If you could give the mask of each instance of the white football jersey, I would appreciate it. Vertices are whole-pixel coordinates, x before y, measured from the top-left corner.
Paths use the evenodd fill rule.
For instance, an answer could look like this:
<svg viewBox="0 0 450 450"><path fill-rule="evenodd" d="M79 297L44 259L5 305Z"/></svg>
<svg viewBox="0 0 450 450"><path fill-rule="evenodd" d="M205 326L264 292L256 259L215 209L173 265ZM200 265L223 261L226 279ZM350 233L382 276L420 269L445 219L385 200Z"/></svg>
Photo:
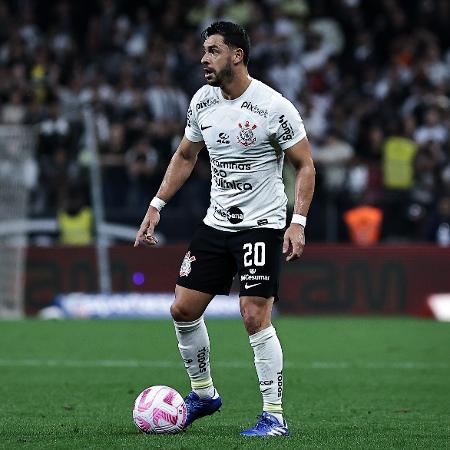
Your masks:
<svg viewBox="0 0 450 450"><path fill-rule="evenodd" d="M282 179L284 151L303 139L306 135L302 119L292 103L270 87L253 78L250 85L240 97L232 100L224 99L220 88L206 85L199 89L193 97L187 115L186 138L192 142L204 141L210 156L212 177L211 200L204 222L207 226L226 231L236 231L257 227L262 227L279 229L284 228L285 222L287 200Z"/></svg>

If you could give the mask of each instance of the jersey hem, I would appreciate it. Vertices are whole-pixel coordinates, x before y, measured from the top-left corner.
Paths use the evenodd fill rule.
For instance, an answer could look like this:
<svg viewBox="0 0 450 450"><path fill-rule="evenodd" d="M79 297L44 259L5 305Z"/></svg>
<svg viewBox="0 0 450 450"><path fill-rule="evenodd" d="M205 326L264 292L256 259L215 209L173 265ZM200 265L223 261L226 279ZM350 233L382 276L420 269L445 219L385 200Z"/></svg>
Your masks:
<svg viewBox="0 0 450 450"><path fill-rule="evenodd" d="M229 228L217 226L217 225L211 222L206 217L202 220L204 224L219 231L224 231L236 233L240 231L250 230L255 229L270 229L281 230L285 228L286 228L286 222L283 226L279 227L270 224L264 225L256 225L238 229L234 228Z"/></svg>
<svg viewBox="0 0 450 450"><path fill-rule="evenodd" d="M185 138L191 142L196 143L201 142L203 141L203 137L197 140L194 140L197 138L194 138L187 136L186 131L184 135L185 137Z"/></svg>

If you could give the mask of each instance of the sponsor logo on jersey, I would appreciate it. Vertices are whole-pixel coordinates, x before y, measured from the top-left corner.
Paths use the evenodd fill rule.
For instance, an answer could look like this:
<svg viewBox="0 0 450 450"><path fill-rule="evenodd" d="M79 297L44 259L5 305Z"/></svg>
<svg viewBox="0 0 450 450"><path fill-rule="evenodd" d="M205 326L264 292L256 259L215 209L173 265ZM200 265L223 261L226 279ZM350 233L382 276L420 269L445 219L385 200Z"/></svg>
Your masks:
<svg viewBox="0 0 450 450"><path fill-rule="evenodd" d="M246 120L244 124L238 123L239 127L241 130L237 138L238 143L239 143L245 147L248 147L256 142L256 138L254 135L253 130L257 128L256 124L250 125L250 121Z"/></svg>
<svg viewBox="0 0 450 450"><path fill-rule="evenodd" d="M284 142L285 142L294 138L294 132L293 128L290 123L285 117L284 115L281 115L278 120L281 126L282 130L282 134L278 136L278 139Z"/></svg>
<svg viewBox="0 0 450 450"><path fill-rule="evenodd" d="M219 220L228 220L230 223L235 224L242 222L244 219L244 215L242 211L237 207L231 207L227 210L219 208L215 205L214 217L218 219Z"/></svg>
<svg viewBox="0 0 450 450"><path fill-rule="evenodd" d="M219 176L213 175L213 178L215 183L218 188L225 190L232 189L242 191L248 191L252 190L252 184L245 182L236 181L232 180L233 181L227 181L226 179Z"/></svg>
<svg viewBox="0 0 450 450"><path fill-rule="evenodd" d="M187 126L190 127L191 127L192 110L190 107L187 112Z"/></svg>
<svg viewBox="0 0 450 450"><path fill-rule="evenodd" d="M211 164L215 167L222 169L229 169L243 171L247 171L251 170L251 164L247 163L243 163L232 161L219 161L216 159L211 159Z"/></svg>
<svg viewBox="0 0 450 450"><path fill-rule="evenodd" d="M180 277L188 276L190 274L191 270L191 263L195 261L196 261L196 257L190 254L189 250L184 257L184 258L181 265L180 272Z"/></svg>
<svg viewBox="0 0 450 450"><path fill-rule="evenodd" d="M257 225L260 226L269 224L268 223L268 219L261 219L257 221Z"/></svg>
<svg viewBox="0 0 450 450"><path fill-rule="evenodd" d="M219 103L219 100L215 98L207 98L201 101L196 104L196 111L199 111L205 108L207 108Z"/></svg>
<svg viewBox="0 0 450 450"><path fill-rule="evenodd" d="M227 133L221 132L220 134L219 132L219 137L217 141L216 142L220 144L230 144L230 137Z"/></svg>
<svg viewBox="0 0 450 450"><path fill-rule="evenodd" d="M240 181L227 181L226 178L228 174L225 169L230 169L232 168L240 170L250 170L250 164L227 162L220 162L212 158L211 165L212 179L217 187L224 190L232 189L242 191L247 191L252 190L253 187L251 183Z"/></svg>
<svg viewBox="0 0 450 450"><path fill-rule="evenodd" d="M228 209L227 214L227 218L230 223L235 224L242 222L244 218L244 215L242 211L237 207L232 207Z"/></svg>
<svg viewBox="0 0 450 450"><path fill-rule="evenodd" d="M241 109L245 108L249 110L253 113L263 117L266 118L268 117L268 110L266 109L262 109L257 105L252 104L252 102L250 102L244 101L241 105Z"/></svg>

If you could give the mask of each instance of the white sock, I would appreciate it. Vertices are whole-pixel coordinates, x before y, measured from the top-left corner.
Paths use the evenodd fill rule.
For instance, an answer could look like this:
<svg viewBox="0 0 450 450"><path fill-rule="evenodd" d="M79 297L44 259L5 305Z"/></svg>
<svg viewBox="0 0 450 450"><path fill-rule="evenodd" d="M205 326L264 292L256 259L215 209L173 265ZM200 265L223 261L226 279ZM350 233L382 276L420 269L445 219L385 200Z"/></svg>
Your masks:
<svg viewBox="0 0 450 450"><path fill-rule="evenodd" d="M191 322L174 322L180 353L184 361L185 367L190 378L193 391L201 398L209 396L212 397L218 395L214 387L210 372L209 356L210 350L210 342L203 316L196 320Z"/></svg>
<svg viewBox="0 0 450 450"><path fill-rule="evenodd" d="M248 337L253 348L255 365L259 381L261 394L263 399L263 411L267 412L273 415L283 424L282 407L283 379L283 356L281 346L274 327L271 326Z"/></svg>

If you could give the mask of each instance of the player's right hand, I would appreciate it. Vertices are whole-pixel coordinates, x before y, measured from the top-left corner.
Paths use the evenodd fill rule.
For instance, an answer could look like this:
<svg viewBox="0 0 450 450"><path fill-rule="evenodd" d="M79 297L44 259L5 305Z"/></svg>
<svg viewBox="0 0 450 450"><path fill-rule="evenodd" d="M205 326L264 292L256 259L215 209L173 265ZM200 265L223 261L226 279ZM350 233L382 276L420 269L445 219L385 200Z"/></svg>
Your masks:
<svg viewBox="0 0 450 450"><path fill-rule="evenodd" d="M158 242L157 238L154 235L154 229L158 224L160 220L160 214L158 210L154 207L150 206L136 236L134 247L138 247L140 245L153 246L157 244Z"/></svg>

